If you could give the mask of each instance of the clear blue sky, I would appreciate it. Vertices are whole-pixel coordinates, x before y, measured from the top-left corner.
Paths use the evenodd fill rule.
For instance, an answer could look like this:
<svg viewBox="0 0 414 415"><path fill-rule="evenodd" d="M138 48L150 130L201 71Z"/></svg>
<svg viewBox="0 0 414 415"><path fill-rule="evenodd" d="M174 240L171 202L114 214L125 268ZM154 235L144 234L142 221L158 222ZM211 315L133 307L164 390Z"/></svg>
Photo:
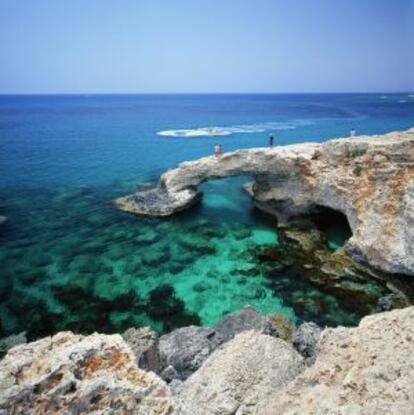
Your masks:
<svg viewBox="0 0 414 415"><path fill-rule="evenodd" d="M414 0L112 0L0 0L0 93L130 93L163 92L271 92L406 91L414 89Z"/></svg>

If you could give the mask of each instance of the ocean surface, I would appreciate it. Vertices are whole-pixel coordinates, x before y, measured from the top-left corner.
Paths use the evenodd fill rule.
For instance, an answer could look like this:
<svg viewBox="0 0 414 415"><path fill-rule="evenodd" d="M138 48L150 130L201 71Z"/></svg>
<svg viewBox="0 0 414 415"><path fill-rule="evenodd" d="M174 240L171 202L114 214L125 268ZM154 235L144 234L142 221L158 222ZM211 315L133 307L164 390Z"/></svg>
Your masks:
<svg viewBox="0 0 414 415"><path fill-rule="evenodd" d="M155 184L160 174L180 162L211 154L215 143L221 143L224 151L267 145L268 133L274 133L276 145L348 136L351 127L359 134L379 134L414 127L414 95L405 94L208 95L98 95L0 96L0 214L8 217L0 227L0 336L25 330L33 338L60 330L117 332L132 326L149 325L161 332L189 324L213 325L224 315L249 304L266 313L283 313L295 322L312 319L324 324L354 324L362 317L355 310L307 283L286 275L278 289L252 252L259 247L278 245L276 222L256 212L240 186L250 179L243 177L210 182L203 185L205 195L202 205L182 214L166 219L136 217L117 210L112 202L114 198ZM331 231L332 244L341 244L341 229ZM305 305L310 297L324 305L323 311Z"/></svg>

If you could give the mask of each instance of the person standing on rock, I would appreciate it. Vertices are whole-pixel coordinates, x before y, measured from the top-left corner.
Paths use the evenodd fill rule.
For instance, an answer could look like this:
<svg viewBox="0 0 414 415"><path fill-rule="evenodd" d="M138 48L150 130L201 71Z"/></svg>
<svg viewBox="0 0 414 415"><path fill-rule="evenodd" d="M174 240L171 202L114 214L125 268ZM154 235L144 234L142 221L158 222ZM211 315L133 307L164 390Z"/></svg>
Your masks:
<svg viewBox="0 0 414 415"><path fill-rule="evenodd" d="M353 128L351 128L350 133L350 137L354 137L356 134L356 130Z"/></svg>
<svg viewBox="0 0 414 415"><path fill-rule="evenodd" d="M220 158L222 154L222 148L221 144L216 143L214 149L214 153L217 158Z"/></svg>
<svg viewBox="0 0 414 415"><path fill-rule="evenodd" d="M273 148L274 144L274 135L271 133L269 136L269 147L272 148Z"/></svg>

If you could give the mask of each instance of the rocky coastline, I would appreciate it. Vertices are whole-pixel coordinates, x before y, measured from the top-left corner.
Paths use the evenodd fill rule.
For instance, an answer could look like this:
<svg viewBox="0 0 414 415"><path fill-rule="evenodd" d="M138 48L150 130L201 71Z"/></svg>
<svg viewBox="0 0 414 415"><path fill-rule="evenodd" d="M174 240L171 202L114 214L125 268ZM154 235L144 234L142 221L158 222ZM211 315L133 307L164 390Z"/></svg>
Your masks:
<svg viewBox="0 0 414 415"><path fill-rule="evenodd" d="M256 148L226 153L220 157L206 157L193 161L181 163L178 167L163 174L158 187L119 198L115 201L118 207L131 213L154 216L167 216L188 208L201 200L202 194L196 187L206 180L240 175L252 177L254 181L250 187L251 194L257 207L277 217L279 224L284 224L298 216L313 214L321 208L329 208L341 213L347 218L352 234L345 247L346 253L354 259L383 271L397 274L414 275L414 179L414 128L403 132L393 132L385 135L363 136L330 140L322 143L304 143L273 148Z"/></svg>
<svg viewBox="0 0 414 415"><path fill-rule="evenodd" d="M262 315L249 306L223 319L213 328L192 326L181 328L160 337L148 328L131 328L121 335L94 334L87 336L64 332L29 343L14 345L0 363L0 414L66 414L70 413L168 415L320 414L326 413L351 414L411 414L414 409L413 369L414 359L411 352L414 342L414 307L371 315L363 319L357 328L321 328L312 322L302 324L296 328L286 319Z"/></svg>

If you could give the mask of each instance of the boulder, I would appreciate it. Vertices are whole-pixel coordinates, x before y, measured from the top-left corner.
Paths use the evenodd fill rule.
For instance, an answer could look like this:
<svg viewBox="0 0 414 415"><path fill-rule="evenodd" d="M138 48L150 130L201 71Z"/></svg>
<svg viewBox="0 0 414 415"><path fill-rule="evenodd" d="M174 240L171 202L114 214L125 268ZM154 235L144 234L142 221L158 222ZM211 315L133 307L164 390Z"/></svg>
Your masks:
<svg viewBox="0 0 414 415"><path fill-rule="evenodd" d="M174 405L169 391L165 383L154 374L145 372L136 366L134 355L119 335L105 335L95 334L88 336L75 335L70 332L62 332L52 337L47 337L35 342L14 347L0 363L0 413L21 415L38 414L78 414L83 413L106 414L170 415L174 413Z"/></svg>
<svg viewBox="0 0 414 415"><path fill-rule="evenodd" d="M346 328L342 327L325 329L322 333L318 345L318 351L315 363L308 368L283 390L273 390L274 402L265 410L258 413L261 415L288 414L347 414L364 415L393 414L406 415L414 413L414 356L412 352L414 347L414 307L364 317L357 328Z"/></svg>
<svg viewBox="0 0 414 415"><path fill-rule="evenodd" d="M162 369L161 376L164 380L169 381L175 379L184 380L198 369L204 361L217 347L230 340L237 334L249 330L254 330L259 333L263 333L278 336L278 332L276 327L269 318L259 313L251 306L247 306L238 312L231 314L220 320L214 328L206 328L195 326L184 327L173 331L160 337L159 348Z"/></svg>
<svg viewBox="0 0 414 415"><path fill-rule="evenodd" d="M165 380L170 381L174 379L184 380L199 368L203 362L213 350L213 344L210 339L215 334L214 330L206 328L194 326L190 326L175 330L168 334L161 336L159 344L159 350L163 371L161 375Z"/></svg>
<svg viewBox="0 0 414 415"><path fill-rule="evenodd" d="M303 359L286 341L252 331L248 331L238 335L209 356L200 369L179 386L177 400L181 415L242 415L253 414L258 410L265 407L271 394L280 389L295 377L303 369Z"/></svg>
<svg viewBox="0 0 414 415"><path fill-rule="evenodd" d="M247 330L254 330L257 332L267 334L278 337L278 330L269 318L259 313L251 306L247 306L238 312L229 315L220 320L215 327L215 335L212 339L214 343L215 347L232 339L237 334Z"/></svg>
<svg viewBox="0 0 414 415"><path fill-rule="evenodd" d="M316 346L320 336L322 330L316 323L312 322L305 322L300 325L296 331L293 337L293 345L300 354L311 362L314 360L316 352Z"/></svg>
<svg viewBox="0 0 414 415"><path fill-rule="evenodd" d="M147 327L137 329L135 328L131 328L125 331L122 335L123 339L130 347L135 356L138 367L148 371L160 372L160 360L158 350L158 336L156 332Z"/></svg>

